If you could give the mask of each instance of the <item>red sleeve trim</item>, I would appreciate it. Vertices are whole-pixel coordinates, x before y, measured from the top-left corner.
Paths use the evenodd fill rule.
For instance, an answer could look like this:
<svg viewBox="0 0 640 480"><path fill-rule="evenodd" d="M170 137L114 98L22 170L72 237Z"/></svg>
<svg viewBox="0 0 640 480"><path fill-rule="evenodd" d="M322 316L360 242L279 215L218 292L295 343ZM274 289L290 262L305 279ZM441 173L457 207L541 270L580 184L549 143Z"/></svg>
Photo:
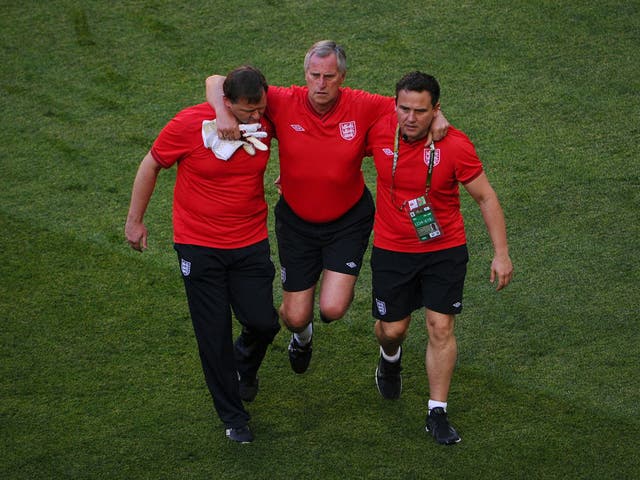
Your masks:
<svg viewBox="0 0 640 480"><path fill-rule="evenodd" d="M478 172L465 182L460 182L464 185L465 185L471 182L480 176L484 171L484 170L482 167Z"/></svg>

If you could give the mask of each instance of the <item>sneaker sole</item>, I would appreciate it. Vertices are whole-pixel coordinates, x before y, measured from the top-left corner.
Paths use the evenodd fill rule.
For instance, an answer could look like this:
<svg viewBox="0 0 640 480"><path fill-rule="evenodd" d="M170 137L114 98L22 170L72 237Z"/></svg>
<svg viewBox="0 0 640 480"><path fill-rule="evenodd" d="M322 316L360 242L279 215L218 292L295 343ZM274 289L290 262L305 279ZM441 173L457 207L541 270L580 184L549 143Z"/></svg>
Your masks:
<svg viewBox="0 0 640 480"><path fill-rule="evenodd" d="M253 440L243 441L233 439L230 435L228 431L225 431L225 437L229 440L235 443L240 444L249 444L253 442Z"/></svg>
<svg viewBox="0 0 640 480"><path fill-rule="evenodd" d="M461 442L462 439L459 435L457 439L451 442L443 443L438 442L432 434L431 431L428 426L425 426L425 431L431 435L438 444L443 445L454 445Z"/></svg>

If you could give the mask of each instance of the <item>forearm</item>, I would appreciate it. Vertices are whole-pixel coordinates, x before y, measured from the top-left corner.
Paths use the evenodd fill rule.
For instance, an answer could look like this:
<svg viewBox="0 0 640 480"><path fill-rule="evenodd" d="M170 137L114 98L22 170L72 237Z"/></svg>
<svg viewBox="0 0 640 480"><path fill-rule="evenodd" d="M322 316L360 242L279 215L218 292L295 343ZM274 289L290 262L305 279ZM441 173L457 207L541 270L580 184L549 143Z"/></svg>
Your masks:
<svg viewBox="0 0 640 480"><path fill-rule="evenodd" d="M155 161L149 152L139 166L133 185L129 210L127 217L127 222L141 223L145 213L156 184L158 174L161 168L159 164Z"/></svg>
<svg viewBox="0 0 640 480"><path fill-rule="evenodd" d="M509 256L506 228L506 224L503 211L495 194L479 203L483 219L493 245L494 251L496 257Z"/></svg>
<svg viewBox="0 0 640 480"><path fill-rule="evenodd" d="M435 115L431 124L427 139L428 144L432 141L436 142L441 140L445 137L447 132L450 125L448 121L442 112L442 110L438 109Z"/></svg>
<svg viewBox="0 0 640 480"><path fill-rule="evenodd" d="M226 77L219 75L212 75L206 79L206 99L209 104L213 107L216 112L220 111L224 109L223 95L223 84Z"/></svg>
<svg viewBox="0 0 640 480"><path fill-rule="evenodd" d="M221 139L234 140L240 139L241 137L237 119L235 117L226 106L224 100L223 84L225 80L225 76L213 75L206 79L206 98L208 103L212 106L216 113L216 123L218 135Z"/></svg>

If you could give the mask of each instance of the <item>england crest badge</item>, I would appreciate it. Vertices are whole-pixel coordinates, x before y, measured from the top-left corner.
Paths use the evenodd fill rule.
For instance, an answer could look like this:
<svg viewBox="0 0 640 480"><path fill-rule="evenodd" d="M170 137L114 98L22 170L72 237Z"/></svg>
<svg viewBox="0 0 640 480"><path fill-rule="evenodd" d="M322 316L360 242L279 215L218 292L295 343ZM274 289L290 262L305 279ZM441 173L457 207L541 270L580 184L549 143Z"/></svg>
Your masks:
<svg viewBox="0 0 640 480"><path fill-rule="evenodd" d="M184 259L181 259L181 271L184 277L189 276L191 268L191 262L188 261Z"/></svg>
<svg viewBox="0 0 640 480"><path fill-rule="evenodd" d="M342 138L346 140L352 140L356 135L356 125L355 121L351 121L347 122L343 122L339 124L340 132Z"/></svg>
<svg viewBox="0 0 640 480"><path fill-rule="evenodd" d="M381 316L382 315L386 315L387 311L385 302L376 298L375 300L377 309Z"/></svg>
<svg viewBox="0 0 640 480"><path fill-rule="evenodd" d="M433 162L434 167L438 165L440 162L440 149L435 149L434 152L434 164ZM428 167L429 163L429 159L430 155L429 149L425 148L424 153L424 162Z"/></svg>

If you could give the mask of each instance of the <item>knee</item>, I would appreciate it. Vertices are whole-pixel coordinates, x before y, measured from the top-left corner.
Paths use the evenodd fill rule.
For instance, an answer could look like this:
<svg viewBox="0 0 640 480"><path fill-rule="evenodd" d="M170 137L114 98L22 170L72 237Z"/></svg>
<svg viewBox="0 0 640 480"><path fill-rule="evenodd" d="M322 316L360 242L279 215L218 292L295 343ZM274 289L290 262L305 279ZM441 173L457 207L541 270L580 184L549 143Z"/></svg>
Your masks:
<svg viewBox="0 0 640 480"><path fill-rule="evenodd" d="M407 329L403 323L393 322L383 322L377 319L375 326L375 332L379 341L385 343L402 343L406 337Z"/></svg>
<svg viewBox="0 0 640 480"><path fill-rule="evenodd" d="M453 321L441 321L437 322L429 322L428 326L429 342L432 344L447 344L448 342L455 341L454 328Z"/></svg>
<svg viewBox="0 0 640 480"><path fill-rule="evenodd" d="M272 324L268 329L261 331L263 339L269 343L272 343L275 338L279 332L281 328L281 327L276 316L276 322L273 326Z"/></svg>
<svg viewBox="0 0 640 480"><path fill-rule="evenodd" d="M256 323L243 323L242 334L239 338L244 338L249 343L256 342L267 343L271 343L280 331L281 327L277 313L274 308L273 315L269 318L265 317L264 321Z"/></svg>
<svg viewBox="0 0 640 480"><path fill-rule="evenodd" d="M312 312L308 312L302 309L297 309L287 308L284 304L279 307L279 314L282 321L287 328L289 330L293 332L299 332L305 329L312 319Z"/></svg>
<svg viewBox="0 0 640 480"><path fill-rule="evenodd" d="M346 313L351 303L353 297L341 301L321 299L319 309L319 314L320 318L323 322L328 323L341 319Z"/></svg>

